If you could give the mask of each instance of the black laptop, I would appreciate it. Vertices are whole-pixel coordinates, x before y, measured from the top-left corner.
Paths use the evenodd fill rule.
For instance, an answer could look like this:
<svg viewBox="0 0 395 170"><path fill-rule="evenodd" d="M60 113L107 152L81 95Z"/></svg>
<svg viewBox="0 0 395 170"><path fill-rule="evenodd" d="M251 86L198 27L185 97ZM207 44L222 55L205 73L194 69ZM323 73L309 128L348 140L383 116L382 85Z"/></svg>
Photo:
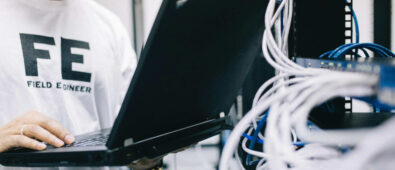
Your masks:
<svg viewBox="0 0 395 170"><path fill-rule="evenodd" d="M195 143L217 134L229 126L227 116L221 118L220 114L228 112L254 60L259 53L263 31L265 0L188 0L184 1L170 0L164 0L145 47L142 52L136 72L133 78L118 116L112 128L77 136L74 144L60 148L49 147L43 151L35 151L24 149L17 149L0 154L0 164L7 166L100 166L125 165L135 160L145 157L153 158Z"/></svg>

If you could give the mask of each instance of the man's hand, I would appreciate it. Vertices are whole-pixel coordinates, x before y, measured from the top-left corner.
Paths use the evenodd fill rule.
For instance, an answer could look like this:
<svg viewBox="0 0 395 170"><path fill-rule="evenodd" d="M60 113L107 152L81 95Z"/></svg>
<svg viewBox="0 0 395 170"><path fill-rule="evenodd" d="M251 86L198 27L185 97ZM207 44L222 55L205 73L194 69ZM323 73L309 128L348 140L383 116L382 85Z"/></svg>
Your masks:
<svg viewBox="0 0 395 170"><path fill-rule="evenodd" d="M130 164L129 167L133 169L134 170L150 170L157 165L160 164L163 158L163 156L161 156L161 157L153 159L145 158L139 160Z"/></svg>
<svg viewBox="0 0 395 170"><path fill-rule="evenodd" d="M159 165L163 159L164 156L166 156L166 155L162 155L157 158L153 159L145 158L141 159L130 164L130 165L128 166L134 170L150 170L157 165ZM170 153L176 153L181 152L185 150L186 150L192 146L193 145L178 149Z"/></svg>
<svg viewBox="0 0 395 170"><path fill-rule="evenodd" d="M40 113L34 111L30 111L12 121L3 127L0 128L0 152L6 151L12 148L19 147L27 148L35 150L44 150L47 146L39 141L45 142L56 147L62 147L65 143L69 144L73 143L75 139L68 130L67 130L55 120L51 119Z"/></svg>

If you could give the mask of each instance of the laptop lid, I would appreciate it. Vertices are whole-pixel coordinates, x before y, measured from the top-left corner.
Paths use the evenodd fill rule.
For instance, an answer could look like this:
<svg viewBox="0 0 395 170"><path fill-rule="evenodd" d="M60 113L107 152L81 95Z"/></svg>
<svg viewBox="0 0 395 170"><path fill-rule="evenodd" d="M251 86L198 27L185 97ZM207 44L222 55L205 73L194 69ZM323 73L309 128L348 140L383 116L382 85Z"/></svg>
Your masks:
<svg viewBox="0 0 395 170"><path fill-rule="evenodd" d="M185 1L169 0L164 0L145 47L142 52L136 71L129 88L119 114L115 122L107 145L110 149L124 146L124 141L135 142L185 127L210 119L217 119L221 112L228 112L247 74L252 63L259 52L264 28L264 12L265 0L189 0Z"/></svg>

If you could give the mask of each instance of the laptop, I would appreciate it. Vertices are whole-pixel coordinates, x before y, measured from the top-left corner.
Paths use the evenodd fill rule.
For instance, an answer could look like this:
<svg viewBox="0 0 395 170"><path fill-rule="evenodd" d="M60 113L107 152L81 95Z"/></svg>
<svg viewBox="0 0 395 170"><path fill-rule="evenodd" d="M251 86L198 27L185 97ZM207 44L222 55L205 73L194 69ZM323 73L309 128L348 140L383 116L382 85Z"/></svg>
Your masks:
<svg viewBox="0 0 395 170"><path fill-rule="evenodd" d="M154 158L195 143L220 133L224 129L230 128L229 116L219 116L229 111L255 58L259 54L263 32L265 0L255 0L164 0L145 46L141 54L139 62L118 115L111 129L105 129L76 137L76 142L71 145L59 148L49 147L43 151L34 151L26 149L16 149L0 154L0 164L7 166L25 166L34 167L57 166L108 166L125 165L144 157Z"/></svg>

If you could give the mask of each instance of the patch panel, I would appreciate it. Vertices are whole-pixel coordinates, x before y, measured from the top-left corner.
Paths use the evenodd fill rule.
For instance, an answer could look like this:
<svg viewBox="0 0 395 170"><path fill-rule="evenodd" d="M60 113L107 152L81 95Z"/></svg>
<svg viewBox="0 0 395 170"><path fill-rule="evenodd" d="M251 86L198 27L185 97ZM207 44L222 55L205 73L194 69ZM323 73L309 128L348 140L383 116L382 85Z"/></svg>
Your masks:
<svg viewBox="0 0 395 170"><path fill-rule="evenodd" d="M380 58L370 58L364 59L362 58L356 61L338 60L319 59L301 58L296 58L296 63L305 67L316 68L323 68L333 70L342 71L357 72L373 74L377 74L379 77L379 81L377 85L377 97L371 98L361 98L361 99L377 107L389 110L395 109L395 59L387 58L386 59Z"/></svg>

